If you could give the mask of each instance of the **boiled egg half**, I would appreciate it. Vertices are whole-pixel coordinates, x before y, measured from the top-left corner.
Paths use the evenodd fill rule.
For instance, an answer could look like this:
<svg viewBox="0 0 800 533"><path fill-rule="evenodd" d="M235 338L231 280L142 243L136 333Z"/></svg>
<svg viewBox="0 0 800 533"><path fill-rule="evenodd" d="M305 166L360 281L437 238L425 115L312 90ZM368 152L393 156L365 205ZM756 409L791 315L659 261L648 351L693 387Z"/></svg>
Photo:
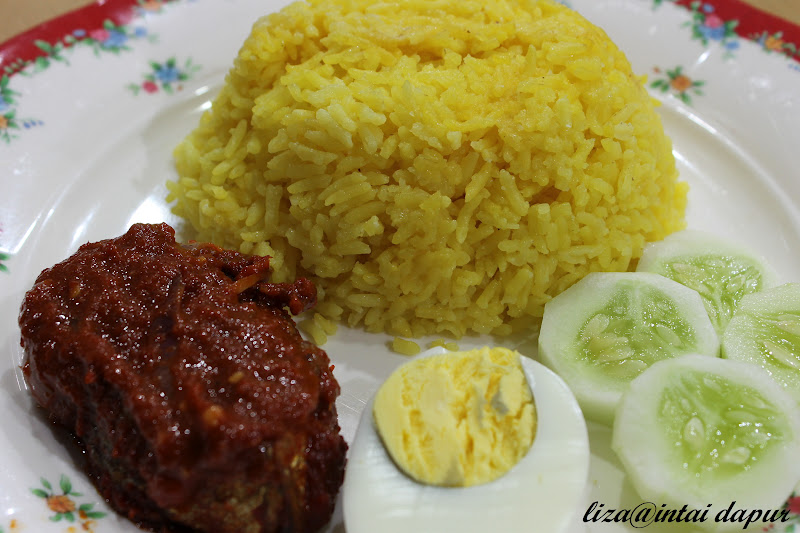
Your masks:
<svg viewBox="0 0 800 533"><path fill-rule="evenodd" d="M524 380L506 376L484 379L476 374L464 381L464 374L446 384L447 378L433 376L454 365L428 358L485 357L484 367L495 365L495 350L511 352L502 348L486 348L467 352L450 352L440 347L422 353L397 369L372 398L363 412L351 447L343 488L343 511L347 533L407 533L411 531L471 533L491 531L516 532L545 531L549 533L571 532L586 494L590 452L585 420L575 398L562 379L541 364L513 352L524 374ZM486 415L494 409L501 415L513 409L519 439L532 439L508 470L498 474L495 468L484 468L481 464L464 467L453 455L459 453L451 441L466 443L467 454L481 462L508 463L508 458L494 459L472 451L483 438L479 433L484 430L496 433L488 441L498 440L495 416ZM459 402L466 401L459 389L474 389L477 396L458 416L431 414L428 420L436 425L432 433L419 436L414 421L410 430L397 429L408 422L407 418L425 418L424 411L448 410L447 387L455 392ZM409 364L421 366L425 377L404 378L406 387L393 385L398 373L408 371ZM529 416L520 403L531 396L535 407L534 427L531 432ZM435 432L459 434L438 444ZM497 449L499 455L510 456L503 446L492 444L487 449ZM391 407L391 401L414 405L411 409ZM415 387L420 379L427 382L427 387ZM428 461L429 467L414 465L415 457L418 463ZM485 389L492 387L489 397L482 396ZM466 430L462 427L468 423L474 426ZM517 392L512 387L528 388ZM481 472L489 472L481 480Z"/></svg>

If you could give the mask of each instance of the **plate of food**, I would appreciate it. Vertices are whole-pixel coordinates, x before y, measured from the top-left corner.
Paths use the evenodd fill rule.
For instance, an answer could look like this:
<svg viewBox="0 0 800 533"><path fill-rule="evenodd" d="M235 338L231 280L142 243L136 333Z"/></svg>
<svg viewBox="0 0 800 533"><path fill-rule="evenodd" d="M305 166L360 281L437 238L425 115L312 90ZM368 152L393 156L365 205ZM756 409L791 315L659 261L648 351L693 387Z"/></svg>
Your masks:
<svg viewBox="0 0 800 533"><path fill-rule="evenodd" d="M0 199L0 452L0 533L16 531L447 531L618 531L795 530L800 514L794 491L800 479L800 373L800 184L793 178L800 108L799 28L732 2L637 0L371 2L367 0L174 2L120 0L94 4L11 40L0 47L0 159L7 170Z"/></svg>

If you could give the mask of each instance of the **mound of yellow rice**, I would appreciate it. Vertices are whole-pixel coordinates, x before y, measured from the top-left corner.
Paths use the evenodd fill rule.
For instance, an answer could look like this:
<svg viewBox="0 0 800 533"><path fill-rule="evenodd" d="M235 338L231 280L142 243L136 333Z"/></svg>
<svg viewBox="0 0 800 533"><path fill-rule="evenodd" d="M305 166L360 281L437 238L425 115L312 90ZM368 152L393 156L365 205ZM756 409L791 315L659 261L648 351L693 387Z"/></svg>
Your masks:
<svg viewBox="0 0 800 533"><path fill-rule="evenodd" d="M568 8L547 0L411 0L405 1L315 0L295 3L256 22L218 96L197 127L174 151L179 180L168 183L175 213L188 220L199 238L250 253L271 255L277 281L308 275L319 286L318 312L332 321L406 337L441 334L458 337L468 332L508 334L514 327L536 325L547 301L591 271L623 271L632 266L645 244L683 227L687 186L678 180L671 145L641 80L605 33Z"/></svg>

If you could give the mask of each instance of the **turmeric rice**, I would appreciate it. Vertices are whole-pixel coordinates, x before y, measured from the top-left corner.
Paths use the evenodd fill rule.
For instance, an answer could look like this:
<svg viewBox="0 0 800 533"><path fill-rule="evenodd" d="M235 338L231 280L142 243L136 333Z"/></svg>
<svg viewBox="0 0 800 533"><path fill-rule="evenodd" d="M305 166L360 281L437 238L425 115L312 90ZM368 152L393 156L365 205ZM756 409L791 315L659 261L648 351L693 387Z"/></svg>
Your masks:
<svg viewBox="0 0 800 533"><path fill-rule="evenodd" d="M684 227L687 185L679 180L671 148L653 101L625 57L604 32L567 7L548 0L313 0L296 2L256 22L211 108L174 152L179 178L168 185L174 212L188 220L197 237L245 252L271 256L277 282L307 275L319 288L318 313L335 322L409 338L438 333L458 338L467 333L504 335L539 323L544 303L592 271L628 271L642 253L643 245Z"/></svg>

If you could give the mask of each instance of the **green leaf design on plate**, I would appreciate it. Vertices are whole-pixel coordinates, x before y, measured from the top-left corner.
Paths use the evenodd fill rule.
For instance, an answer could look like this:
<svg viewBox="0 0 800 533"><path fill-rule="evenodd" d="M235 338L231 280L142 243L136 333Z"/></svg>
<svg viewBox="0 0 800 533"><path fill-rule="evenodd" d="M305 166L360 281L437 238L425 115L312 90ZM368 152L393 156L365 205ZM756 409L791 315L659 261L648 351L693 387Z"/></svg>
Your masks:
<svg viewBox="0 0 800 533"><path fill-rule="evenodd" d="M31 492L35 495L41 498L46 498L50 495L47 492L41 489L35 488L36 489L31 489Z"/></svg>
<svg viewBox="0 0 800 533"><path fill-rule="evenodd" d="M60 487L64 494L70 494L72 490L72 486L71 482L67 476L62 474L61 478L59 483Z"/></svg>

